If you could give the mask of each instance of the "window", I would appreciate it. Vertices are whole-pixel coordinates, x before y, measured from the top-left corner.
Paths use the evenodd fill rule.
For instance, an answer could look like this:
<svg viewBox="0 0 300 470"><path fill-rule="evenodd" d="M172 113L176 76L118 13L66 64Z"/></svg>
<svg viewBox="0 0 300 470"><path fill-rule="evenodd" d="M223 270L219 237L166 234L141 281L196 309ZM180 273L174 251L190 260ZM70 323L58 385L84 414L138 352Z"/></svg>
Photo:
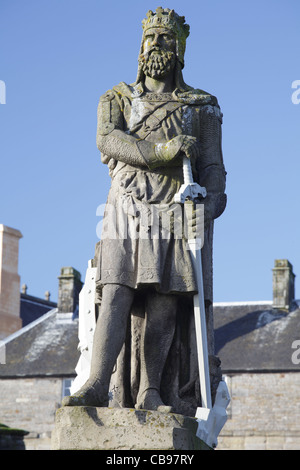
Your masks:
<svg viewBox="0 0 300 470"><path fill-rule="evenodd" d="M71 387L74 380L73 378L65 378L67 379L63 379L62 386L62 398L64 398L66 396L70 396L71 394Z"/></svg>

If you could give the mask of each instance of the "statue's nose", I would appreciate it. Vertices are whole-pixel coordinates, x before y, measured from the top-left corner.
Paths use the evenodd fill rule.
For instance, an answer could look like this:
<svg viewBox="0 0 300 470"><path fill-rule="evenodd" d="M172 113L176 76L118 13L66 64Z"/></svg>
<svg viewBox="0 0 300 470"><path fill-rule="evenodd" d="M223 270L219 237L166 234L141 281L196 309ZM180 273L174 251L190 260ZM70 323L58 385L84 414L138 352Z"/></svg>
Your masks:
<svg viewBox="0 0 300 470"><path fill-rule="evenodd" d="M160 46L160 44L159 35L157 34L155 34L152 41L152 46Z"/></svg>

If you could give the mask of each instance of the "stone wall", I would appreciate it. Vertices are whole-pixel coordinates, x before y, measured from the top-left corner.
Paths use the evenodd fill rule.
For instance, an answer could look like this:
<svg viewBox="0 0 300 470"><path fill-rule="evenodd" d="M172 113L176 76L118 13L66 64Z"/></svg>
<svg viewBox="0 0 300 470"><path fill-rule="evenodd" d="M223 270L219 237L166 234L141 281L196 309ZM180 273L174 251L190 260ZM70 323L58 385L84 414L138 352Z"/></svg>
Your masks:
<svg viewBox="0 0 300 470"><path fill-rule="evenodd" d="M237 450L250 450L293 449L300 450L300 410L299 403L300 381L300 373L248 373L236 374L226 377L231 396L231 402L228 409L229 418L219 437L218 450L232 449ZM50 438L54 423L55 413L61 403L62 391L62 378L57 378L4 379L0 381L0 410L1 422L9 426L23 429L30 432L24 439L26 449L50 449Z"/></svg>
<svg viewBox="0 0 300 470"><path fill-rule="evenodd" d="M299 404L300 382L300 373L291 373L249 373L237 374L227 377L227 382L231 397L231 402L228 409L229 418L219 438L218 449L254 450L270 450L274 449L293 450L300 450L300 409Z"/></svg>
<svg viewBox="0 0 300 470"><path fill-rule="evenodd" d="M54 426L55 413L60 405L62 396L62 379L58 378L26 378L22 379L9 379L1 380L0 385L1 394L0 405L0 410L1 422L11 427L23 429L30 432L24 439L25 446L27 450L36 449L50 449L51 441L51 433Z"/></svg>

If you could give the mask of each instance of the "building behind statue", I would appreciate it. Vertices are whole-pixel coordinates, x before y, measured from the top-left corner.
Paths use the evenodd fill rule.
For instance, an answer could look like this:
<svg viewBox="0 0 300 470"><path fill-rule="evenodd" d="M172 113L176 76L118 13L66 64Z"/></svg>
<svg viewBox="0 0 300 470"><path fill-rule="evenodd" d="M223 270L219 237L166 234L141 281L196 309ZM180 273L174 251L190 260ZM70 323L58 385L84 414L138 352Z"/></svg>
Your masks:
<svg viewBox="0 0 300 470"><path fill-rule="evenodd" d="M216 354L221 358L223 373L231 393L231 402L228 410L229 418L219 437L219 449L300 449L300 412L298 404L300 381L300 309L295 297L295 277L292 266L287 260L276 260L273 270L273 299L269 301L222 303L214 303ZM25 449L50 449L50 439L56 411L61 404L62 397L69 392L71 382L75 377L75 367L78 361L78 294L82 286L80 273L71 267L63 267L58 277L58 304L51 302L48 294L42 299L29 295L25 286L20 290L20 278L18 272L18 244L22 234L18 231L0 224L0 339L0 408L1 422L9 426L30 431L24 438Z"/></svg>

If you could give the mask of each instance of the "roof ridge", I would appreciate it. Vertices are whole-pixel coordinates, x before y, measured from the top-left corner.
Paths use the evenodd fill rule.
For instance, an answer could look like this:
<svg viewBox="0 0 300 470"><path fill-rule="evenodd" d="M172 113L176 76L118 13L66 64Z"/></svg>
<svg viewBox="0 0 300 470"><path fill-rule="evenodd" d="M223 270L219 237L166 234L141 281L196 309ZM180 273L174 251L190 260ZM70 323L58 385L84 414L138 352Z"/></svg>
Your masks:
<svg viewBox="0 0 300 470"><path fill-rule="evenodd" d="M45 307L48 306L56 308L57 303L56 302L52 302L37 298L31 296L31 298L29 298L21 297L21 302L26 302L41 306ZM35 299L37 300L34 300Z"/></svg>
<svg viewBox="0 0 300 470"><path fill-rule="evenodd" d="M213 306L219 307L224 306L236 306L259 305L272 305L273 303L273 301L272 300L268 301L264 300L265 301L241 301L223 302L215 302L214 301Z"/></svg>

